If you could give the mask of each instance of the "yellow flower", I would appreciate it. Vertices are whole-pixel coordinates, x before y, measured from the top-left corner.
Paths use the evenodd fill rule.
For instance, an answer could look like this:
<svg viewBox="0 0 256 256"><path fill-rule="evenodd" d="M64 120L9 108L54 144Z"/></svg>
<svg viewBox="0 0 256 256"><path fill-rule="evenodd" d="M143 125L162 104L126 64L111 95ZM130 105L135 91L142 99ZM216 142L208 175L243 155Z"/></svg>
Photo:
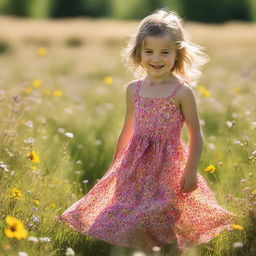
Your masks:
<svg viewBox="0 0 256 256"><path fill-rule="evenodd" d="M22 222L16 218L11 216L7 216L5 219L6 223L10 226L5 228L4 229L4 234L9 238L14 238L18 239L27 238L28 234L28 232L25 228Z"/></svg>
<svg viewBox="0 0 256 256"><path fill-rule="evenodd" d="M46 48L42 47L38 48L38 51L37 52L39 56L44 56L48 53L47 52Z"/></svg>
<svg viewBox="0 0 256 256"><path fill-rule="evenodd" d="M237 224L232 224L231 226L235 229L239 230L243 230L244 228L241 226Z"/></svg>
<svg viewBox="0 0 256 256"><path fill-rule="evenodd" d="M42 83L41 80L33 80L32 85L35 89L36 88L40 87Z"/></svg>
<svg viewBox="0 0 256 256"><path fill-rule="evenodd" d="M108 76L105 76L107 77L103 77L105 78L103 79L105 84L108 85L112 84L113 80L112 77Z"/></svg>
<svg viewBox="0 0 256 256"><path fill-rule="evenodd" d="M215 167L212 165L210 165L206 167L205 170L207 172L213 173L215 171Z"/></svg>
<svg viewBox="0 0 256 256"><path fill-rule="evenodd" d="M55 97L59 97L63 95L63 92L60 90L57 90L53 91L53 96Z"/></svg>
<svg viewBox="0 0 256 256"><path fill-rule="evenodd" d="M32 171L33 170L36 170L37 168L37 166L31 166Z"/></svg>
<svg viewBox="0 0 256 256"><path fill-rule="evenodd" d="M256 195L256 189L251 192L253 193L251 194Z"/></svg>
<svg viewBox="0 0 256 256"><path fill-rule="evenodd" d="M39 199L36 199L31 201L33 202L37 205L40 205L40 203Z"/></svg>
<svg viewBox="0 0 256 256"><path fill-rule="evenodd" d="M40 163L40 160L38 156L35 151L33 151L27 154L28 158L29 158L33 161L31 162Z"/></svg>
<svg viewBox="0 0 256 256"><path fill-rule="evenodd" d="M206 97L210 97L210 92L203 86L199 86L198 88L200 93L204 96Z"/></svg>
<svg viewBox="0 0 256 256"><path fill-rule="evenodd" d="M219 233L218 233L213 236L216 237L217 237L221 234Z"/></svg>
<svg viewBox="0 0 256 256"><path fill-rule="evenodd" d="M25 93L30 94L31 94L33 88L29 86L30 87L27 87L24 89Z"/></svg>
<svg viewBox="0 0 256 256"><path fill-rule="evenodd" d="M13 188L12 191L11 195L16 198L19 199L23 198L22 197L22 195L21 191L15 188Z"/></svg>
<svg viewBox="0 0 256 256"><path fill-rule="evenodd" d="M53 203L50 205L52 208L56 208L56 205L57 204Z"/></svg>

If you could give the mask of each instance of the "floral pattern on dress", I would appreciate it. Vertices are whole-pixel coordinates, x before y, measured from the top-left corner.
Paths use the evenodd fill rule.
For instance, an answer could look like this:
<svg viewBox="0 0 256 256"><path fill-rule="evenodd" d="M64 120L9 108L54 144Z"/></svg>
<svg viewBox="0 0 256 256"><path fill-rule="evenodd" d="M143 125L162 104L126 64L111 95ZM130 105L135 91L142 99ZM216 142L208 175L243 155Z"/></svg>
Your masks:
<svg viewBox="0 0 256 256"><path fill-rule="evenodd" d="M177 239L179 247L183 248L197 244L206 243L223 231L232 229L230 224L234 223L235 215L222 207L218 204L214 195L201 175L197 172L198 182L196 190L189 193L181 193L179 184L188 158L188 148L181 137L181 130L185 120L181 110L175 104L174 99L178 90L183 86L184 80L177 84L168 97L162 98L146 98L139 95L142 80L138 80L133 98L135 106L135 118L133 134L129 141L121 150L117 158L104 175L85 196L76 202L63 212L59 219L67 224L72 229L79 232L115 245L134 248L151 248L155 246L161 247Z"/></svg>

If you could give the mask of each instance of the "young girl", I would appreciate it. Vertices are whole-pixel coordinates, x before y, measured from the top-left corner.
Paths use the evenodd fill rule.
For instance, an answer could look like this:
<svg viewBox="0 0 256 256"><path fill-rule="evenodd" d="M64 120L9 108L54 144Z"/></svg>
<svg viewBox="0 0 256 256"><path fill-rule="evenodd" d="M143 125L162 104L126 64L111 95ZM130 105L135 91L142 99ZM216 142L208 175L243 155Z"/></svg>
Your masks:
<svg viewBox="0 0 256 256"><path fill-rule="evenodd" d="M142 20L137 31L124 51L124 56L140 75L139 79L129 83L126 90L127 109L123 128L119 137L112 163L106 173L90 191L82 198L71 206L60 216L60 220L64 221L73 229L82 233L118 246L150 250L154 247L161 247L174 243L178 244L179 251L191 245L206 243L224 230L231 230L230 224L234 223L235 215L219 206L213 193L208 186L204 178L197 172L203 141L195 99L192 88L201 73L198 68L208 61L207 55L202 52L199 46L190 42L183 26L182 21L176 13L163 9L159 9ZM189 148L181 138L181 129L185 121L188 130L189 136Z"/></svg>

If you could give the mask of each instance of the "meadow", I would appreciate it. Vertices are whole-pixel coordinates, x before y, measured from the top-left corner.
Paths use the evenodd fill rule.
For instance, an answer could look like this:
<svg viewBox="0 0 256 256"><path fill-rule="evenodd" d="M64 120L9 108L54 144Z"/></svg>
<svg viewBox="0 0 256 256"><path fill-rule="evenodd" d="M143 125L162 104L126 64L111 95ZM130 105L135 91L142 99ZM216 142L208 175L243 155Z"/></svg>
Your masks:
<svg viewBox="0 0 256 256"><path fill-rule="evenodd" d="M126 45L129 35L136 31L137 21L116 21L105 19L91 19L33 20L9 17L0 17L0 136L1 140L0 161L0 256L42 256L79 255L93 256L122 255L117 253L118 249L102 241L80 235L57 221L56 216L60 215L65 209L86 194L106 172L112 160L118 136L123 124L125 111L125 85L135 77L123 64L119 53ZM204 136L204 146L198 171L206 180L220 205L238 216L232 230L221 234L206 244L195 246L186 252L183 256L256 256L256 122L256 68L255 48L256 42L256 24L230 22L223 25L210 25L189 22L184 24L189 32L193 41L206 47L206 52L212 60L202 68L203 74L197 87L194 87L199 114ZM182 135L185 142L189 142L184 125ZM154 255L166 255L163 251L157 251ZM128 255L128 249L124 255Z"/></svg>

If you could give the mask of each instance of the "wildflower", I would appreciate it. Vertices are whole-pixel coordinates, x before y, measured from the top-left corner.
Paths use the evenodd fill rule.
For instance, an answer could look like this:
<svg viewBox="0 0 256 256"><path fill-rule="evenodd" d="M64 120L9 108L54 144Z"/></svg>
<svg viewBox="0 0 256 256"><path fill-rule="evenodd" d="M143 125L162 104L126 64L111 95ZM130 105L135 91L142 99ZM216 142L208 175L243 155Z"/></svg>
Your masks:
<svg viewBox="0 0 256 256"><path fill-rule="evenodd" d="M106 85L108 85L112 84L113 80L112 77L108 76L105 76L103 80Z"/></svg>
<svg viewBox="0 0 256 256"><path fill-rule="evenodd" d="M11 193L14 198L21 199L22 198L22 194L21 191L15 188L13 188L12 191L12 193Z"/></svg>
<svg viewBox="0 0 256 256"><path fill-rule="evenodd" d="M38 218L33 215L32 217L34 222L39 222Z"/></svg>
<svg viewBox="0 0 256 256"><path fill-rule="evenodd" d="M25 125L30 128L34 127L33 126L33 122L30 120L26 122Z"/></svg>
<svg viewBox="0 0 256 256"><path fill-rule="evenodd" d="M34 138L27 138L29 139L25 139L24 142L27 144L31 144L35 142Z"/></svg>
<svg viewBox="0 0 256 256"><path fill-rule="evenodd" d="M46 48L42 47L38 48L38 52L37 50L38 56L44 56L48 53L47 52Z"/></svg>
<svg viewBox="0 0 256 256"><path fill-rule="evenodd" d="M211 143L208 143L208 148L212 150L215 150L216 148L215 144Z"/></svg>
<svg viewBox="0 0 256 256"><path fill-rule="evenodd" d="M83 180L82 183L87 184L89 182L86 178L86 180Z"/></svg>
<svg viewBox="0 0 256 256"><path fill-rule="evenodd" d="M256 195L256 189L251 192L253 193L251 194Z"/></svg>
<svg viewBox="0 0 256 256"><path fill-rule="evenodd" d="M4 229L4 234L9 238L13 238L20 239L25 238L28 236L28 232L25 228L23 224L20 220L16 218L11 216L7 216L5 219L6 223L10 226L5 228Z"/></svg>
<svg viewBox="0 0 256 256"><path fill-rule="evenodd" d="M51 239L48 237L39 237L39 240L42 242L51 242Z"/></svg>
<svg viewBox="0 0 256 256"><path fill-rule="evenodd" d="M155 247L152 247L152 251L157 252L158 252L162 249L161 248L157 246L153 246Z"/></svg>
<svg viewBox="0 0 256 256"><path fill-rule="evenodd" d="M18 256L28 256L28 253L24 252L18 252Z"/></svg>
<svg viewBox="0 0 256 256"><path fill-rule="evenodd" d="M53 94L54 97L59 97L63 95L63 92L60 90L54 90L52 94Z"/></svg>
<svg viewBox="0 0 256 256"><path fill-rule="evenodd" d="M239 230L243 230L244 228L241 226L237 224L231 224L231 228L232 227L235 229Z"/></svg>
<svg viewBox="0 0 256 256"><path fill-rule="evenodd" d="M53 203L50 205L52 208L56 208L56 205L57 204Z"/></svg>
<svg viewBox="0 0 256 256"><path fill-rule="evenodd" d="M27 154L28 158L29 158L33 161L31 162L40 163L40 161L39 156L35 153L37 152L33 151Z"/></svg>
<svg viewBox="0 0 256 256"><path fill-rule="evenodd" d="M234 242L233 245L234 248L239 248L243 247L243 243L241 242Z"/></svg>
<svg viewBox="0 0 256 256"><path fill-rule="evenodd" d="M36 170L38 168L35 166L31 166L32 171L33 170Z"/></svg>
<svg viewBox="0 0 256 256"><path fill-rule="evenodd" d="M39 241L37 237L30 236L26 239L29 241L34 242L38 242Z"/></svg>
<svg viewBox="0 0 256 256"><path fill-rule="evenodd" d="M76 163L77 164L82 164L82 161L81 160L77 160Z"/></svg>
<svg viewBox="0 0 256 256"><path fill-rule="evenodd" d="M74 256L75 254L74 250L72 248L68 247L66 250L65 255L68 256Z"/></svg>
<svg viewBox="0 0 256 256"><path fill-rule="evenodd" d="M241 179L240 182L241 183L245 182L247 180L245 179Z"/></svg>
<svg viewBox="0 0 256 256"><path fill-rule="evenodd" d="M228 128L232 128L234 126L235 122L236 121L226 121L225 123Z"/></svg>
<svg viewBox="0 0 256 256"><path fill-rule="evenodd" d="M71 132L67 132L66 131L65 136L69 138L73 138L74 136Z"/></svg>
<svg viewBox="0 0 256 256"><path fill-rule="evenodd" d="M206 97L210 97L210 92L203 86L199 86L198 88L200 93L204 96Z"/></svg>
<svg viewBox="0 0 256 256"><path fill-rule="evenodd" d="M0 168L3 168L5 172L9 172L8 167L7 169L7 165L6 165L2 162L0 162Z"/></svg>
<svg viewBox="0 0 256 256"><path fill-rule="evenodd" d="M33 80L32 85L35 89L36 88L40 87L42 83L41 80Z"/></svg>
<svg viewBox="0 0 256 256"><path fill-rule="evenodd" d="M31 201L33 202L37 205L40 205L40 200L38 199L33 200Z"/></svg>
<svg viewBox="0 0 256 256"><path fill-rule="evenodd" d="M215 171L215 167L212 165L210 165L206 167L205 170L207 172L213 173Z"/></svg>

